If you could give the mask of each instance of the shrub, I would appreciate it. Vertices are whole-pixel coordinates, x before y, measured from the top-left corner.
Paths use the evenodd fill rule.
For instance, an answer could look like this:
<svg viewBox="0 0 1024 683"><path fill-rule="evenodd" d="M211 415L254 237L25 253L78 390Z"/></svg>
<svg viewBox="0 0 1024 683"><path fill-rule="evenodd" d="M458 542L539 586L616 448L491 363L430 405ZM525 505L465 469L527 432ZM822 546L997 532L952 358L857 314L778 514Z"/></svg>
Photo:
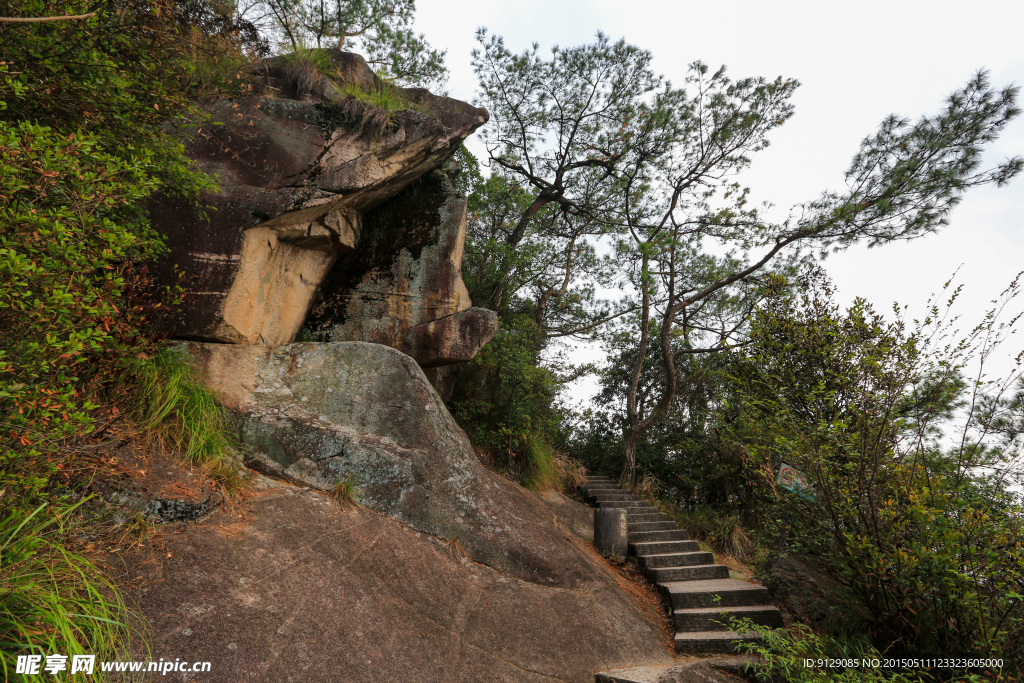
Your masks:
<svg viewBox="0 0 1024 683"><path fill-rule="evenodd" d="M1003 393L1009 383L964 382L959 372L973 353L983 360L1012 332L991 312L964 342L951 342L949 329L927 330L941 318L936 307L912 334L898 321L889 323L859 300L842 314L830 300L827 282L813 281L799 301L777 301L755 314L751 344L735 374L751 428L744 435L743 448L770 473L783 461L804 473L811 487L799 496L775 488L777 519L791 526L790 549L809 565L834 577L866 620L861 626L881 649L991 657L1019 663L1024 652L1024 620L1020 596L1024 594L1024 505L1001 484L1008 471L999 462L1013 454L1012 404ZM943 450L935 428L960 405L966 412L959 441ZM1004 429L1010 440L1002 447L989 437ZM1016 282L1005 293L1004 305L1017 294ZM929 352L930 339L939 347Z"/></svg>
<svg viewBox="0 0 1024 683"><path fill-rule="evenodd" d="M138 205L157 185L147 173L151 158L143 153L128 161L105 153L95 137L87 134L59 135L48 128L25 122L15 125L0 121L0 296L0 410L4 425L0 437L0 488L39 490L52 472L53 462L46 459L66 440L92 429L94 404L86 398L85 381L116 375L116 359L127 355L116 329L126 285L124 261L156 250L158 243Z"/></svg>
<svg viewBox="0 0 1024 683"><path fill-rule="evenodd" d="M844 668L805 665L806 660L831 659L853 660L859 664L866 660L882 659L882 655L865 639L854 636L838 638L823 638L801 624L786 630L761 629L761 642L739 644L739 650L758 656L748 667L757 681L769 681L773 683L821 683L836 681L843 683L919 683L924 680L920 674L872 667L853 666ZM731 631L738 633L759 632L759 627L749 620L737 620L730 622Z"/></svg>

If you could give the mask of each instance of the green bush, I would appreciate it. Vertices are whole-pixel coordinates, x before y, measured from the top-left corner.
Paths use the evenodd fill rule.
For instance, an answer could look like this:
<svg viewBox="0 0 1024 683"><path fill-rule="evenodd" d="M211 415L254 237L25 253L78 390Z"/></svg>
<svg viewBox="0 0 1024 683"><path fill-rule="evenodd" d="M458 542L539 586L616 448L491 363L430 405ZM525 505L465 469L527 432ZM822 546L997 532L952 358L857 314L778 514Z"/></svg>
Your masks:
<svg viewBox="0 0 1024 683"><path fill-rule="evenodd" d="M812 280L800 299L775 301L754 315L751 344L736 365L735 378L748 426L740 441L748 456L771 472L783 461L803 472L811 489L798 496L778 488L771 516L790 527L790 551L843 586L863 630L880 649L1002 658L1012 663L1024 661L1024 611L1024 509L1018 496L1005 489L1000 460L1015 453L1012 428L1003 447L989 437L1011 422L1004 383L966 385L959 372L973 352L983 359L1013 331L988 315L965 342L950 342L949 329L927 334L925 326L942 319L935 308L916 332L906 332L901 322L888 322L860 300L843 313L831 302L828 282ZM936 430L960 405L966 409L958 443L943 448ZM928 339L940 340L938 351L929 351ZM1015 282L1007 292L1007 300L1017 293Z"/></svg>
<svg viewBox="0 0 1024 683"><path fill-rule="evenodd" d="M125 348L122 309L127 283L124 263L157 250L158 242L139 206L157 185L148 172L152 158L143 153L129 160L107 154L94 136L84 133L64 135L26 121L15 125L0 120L0 296L0 414L4 423L0 438L0 489L38 491L52 472L50 457L67 439L91 431L96 404L88 400L86 381L101 382L115 375L118 360L132 352Z"/></svg>
<svg viewBox="0 0 1024 683"><path fill-rule="evenodd" d="M861 665L866 660L880 660L884 657L863 637L822 638L802 624L787 630L760 629L761 642L739 644L741 651L758 656L748 667L757 681L776 683L821 683L837 681L841 683L919 683L924 680L920 674ZM846 667L838 667L818 665L807 666L807 660L836 659L854 661L857 665ZM758 632L760 628L748 620L733 620L730 625L732 631L738 633Z"/></svg>
<svg viewBox="0 0 1024 683"><path fill-rule="evenodd" d="M553 402L558 382L554 373L538 364L536 324L527 316L511 315L501 319L498 333L473 360L459 368L449 408L474 445L496 469L515 481L523 482L526 476L549 481L553 480L550 450L558 435L561 417Z"/></svg>

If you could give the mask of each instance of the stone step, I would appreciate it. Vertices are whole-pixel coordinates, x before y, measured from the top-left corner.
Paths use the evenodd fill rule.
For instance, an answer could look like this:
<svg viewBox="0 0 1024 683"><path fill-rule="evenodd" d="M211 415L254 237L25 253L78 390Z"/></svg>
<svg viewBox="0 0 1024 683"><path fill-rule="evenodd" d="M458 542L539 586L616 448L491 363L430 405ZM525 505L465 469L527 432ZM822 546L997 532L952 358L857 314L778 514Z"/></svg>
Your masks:
<svg viewBox="0 0 1024 683"><path fill-rule="evenodd" d="M675 652L680 653L737 653L736 643L741 642L759 642L762 636L759 632L736 633L717 631L707 631L705 632L677 632L675 636Z"/></svg>
<svg viewBox="0 0 1024 683"><path fill-rule="evenodd" d="M645 570L645 576L653 583L660 583L680 581L694 581L718 579L729 579L729 568L723 565L707 564L703 565L668 567L655 567Z"/></svg>
<svg viewBox="0 0 1024 683"><path fill-rule="evenodd" d="M678 529L672 530L657 530L637 532L629 532L629 540L630 544L657 541L680 541L689 540L688 532Z"/></svg>
<svg viewBox="0 0 1024 683"><path fill-rule="evenodd" d="M630 510L630 515L649 514L656 514L660 512L657 508L652 507L646 504L643 506L639 506L634 508Z"/></svg>
<svg viewBox="0 0 1024 683"><path fill-rule="evenodd" d="M658 555L647 555L639 558L640 563L645 569L663 567L674 567L713 564L714 560L712 552L696 551L691 552L673 553Z"/></svg>
<svg viewBox="0 0 1024 683"><path fill-rule="evenodd" d="M605 483L603 482L613 483L613 480L609 477L601 475L587 475L586 478L587 482L598 482Z"/></svg>
<svg viewBox="0 0 1024 683"><path fill-rule="evenodd" d="M594 491L589 493L591 497L599 501L612 500L630 500L639 501L642 500L633 495L626 492L614 491Z"/></svg>
<svg viewBox="0 0 1024 683"><path fill-rule="evenodd" d="M676 630L680 632L723 631L728 630L729 616L751 620L755 625L770 628L780 628L784 626L781 612L773 606L767 605L758 606L742 606L727 608L695 608L674 610L673 614Z"/></svg>
<svg viewBox="0 0 1024 683"><path fill-rule="evenodd" d="M634 516L628 514L628 529L630 534L637 532L663 531L668 530L677 530L678 528L674 522L666 520L664 521L651 521L637 522L633 521Z"/></svg>
<svg viewBox="0 0 1024 683"><path fill-rule="evenodd" d="M663 599L670 604L673 610L708 607L724 607L770 605L768 589L751 583L726 578L726 579L675 581L658 583L657 588Z"/></svg>
<svg viewBox="0 0 1024 683"><path fill-rule="evenodd" d="M612 500L610 501L601 501L598 505L603 508L634 508L647 507L646 503L642 501L628 500Z"/></svg>
<svg viewBox="0 0 1024 683"><path fill-rule="evenodd" d="M630 543L630 547L633 553L638 556L655 555L670 553L679 553L695 551L699 551L699 542L691 540L683 540L679 541L661 541L638 543Z"/></svg>
<svg viewBox="0 0 1024 683"><path fill-rule="evenodd" d="M620 488L611 484L593 484L581 487L584 491L591 495L603 493L625 492Z"/></svg>
<svg viewBox="0 0 1024 683"><path fill-rule="evenodd" d="M668 516L664 513L660 512L646 513L639 513L632 509L628 514L628 523L634 523L659 522L668 521Z"/></svg>

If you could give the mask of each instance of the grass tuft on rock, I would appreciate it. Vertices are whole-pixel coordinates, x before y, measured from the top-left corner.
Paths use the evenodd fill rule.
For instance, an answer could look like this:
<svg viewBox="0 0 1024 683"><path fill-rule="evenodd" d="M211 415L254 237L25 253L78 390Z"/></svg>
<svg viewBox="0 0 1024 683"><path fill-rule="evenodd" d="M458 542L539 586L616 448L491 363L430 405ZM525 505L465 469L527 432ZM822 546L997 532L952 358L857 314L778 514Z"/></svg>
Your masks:
<svg viewBox="0 0 1024 683"><path fill-rule="evenodd" d="M216 466L228 455L232 446L223 410L212 393L198 383L190 366L181 356L170 349L162 349L152 358L141 361L133 365L132 380L137 388L134 396L132 416L140 430L147 436L160 442L169 449L175 451L188 463L194 465L206 465L212 472L219 471Z"/></svg>
<svg viewBox="0 0 1024 683"><path fill-rule="evenodd" d="M342 509L359 505L359 495L358 488L354 479L350 476L336 482L335 487L328 493L328 497L339 505Z"/></svg>

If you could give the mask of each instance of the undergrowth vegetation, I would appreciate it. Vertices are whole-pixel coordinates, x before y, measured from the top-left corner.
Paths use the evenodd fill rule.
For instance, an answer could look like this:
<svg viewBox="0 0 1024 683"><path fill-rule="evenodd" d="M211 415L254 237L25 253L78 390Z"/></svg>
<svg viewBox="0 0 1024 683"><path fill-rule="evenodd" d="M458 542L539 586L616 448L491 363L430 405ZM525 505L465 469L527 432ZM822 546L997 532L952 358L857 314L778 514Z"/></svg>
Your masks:
<svg viewBox="0 0 1024 683"><path fill-rule="evenodd" d="M134 408L131 416L140 430L150 438L158 440L162 446L180 454L185 462L196 465L206 465L214 463L227 456L233 444L229 436L223 410L212 393L199 384L191 367L179 352L165 348L159 350L154 357L133 362L130 369Z"/></svg>
<svg viewBox="0 0 1024 683"><path fill-rule="evenodd" d="M878 664L872 666L870 662L882 662L884 657L865 637L857 635L821 636L802 624L786 630L760 630L751 620L735 619L730 624L731 630L737 633L762 632L762 642L741 643L740 650L756 657L747 666L747 670L758 682L817 683L836 681L843 683L923 683L929 679L912 668L902 670L883 667ZM850 665L832 667L808 666L807 660L823 660L844 661Z"/></svg>
<svg viewBox="0 0 1024 683"><path fill-rule="evenodd" d="M241 80L236 68L245 55L243 41L257 37L204 2L157 0L32 0L0 3L1 15L23 17L91 14L83 20L0 24L0 410L0 570L4 587L0 602L0 648L10 680L19 680L12 667L17 654L97 654L100 658L145 647L143 625L132 617L116 586L85 556L75 551L72 532L82 509L68 505L63 497L75 484L59 475L87 440L116 422L137 419L134 430L164 442L192 462L203 463L226 481L231 471L216 464L227 443L218 434L219 411L150 334L149 321L177 296L156 297L145 263L163 250L146 214L146 199L158 191L180 196L186 203L213 186L211 178L195 173L169 123L201 118L195 102ZM147 524L128 524L125 541L145 536Z"/></svg>
<svg viewBox="0 0 1024 683"><path fill-rule="evenodd" d="M89 559L69 549L68 541L76 506L43 503L34 509L19 507L8 508L0 519L0 585L4 586L0 600L0 647L5 680L29 680L33 678L15 673L14 658L15 654L34 654L44 656L59 653L69 656L91 654L101 660L115 659L131 645L143 646L145 639L144 623L133 617L115 585ZM102 681L105 677L98 670L95 679Z"/></svg>

